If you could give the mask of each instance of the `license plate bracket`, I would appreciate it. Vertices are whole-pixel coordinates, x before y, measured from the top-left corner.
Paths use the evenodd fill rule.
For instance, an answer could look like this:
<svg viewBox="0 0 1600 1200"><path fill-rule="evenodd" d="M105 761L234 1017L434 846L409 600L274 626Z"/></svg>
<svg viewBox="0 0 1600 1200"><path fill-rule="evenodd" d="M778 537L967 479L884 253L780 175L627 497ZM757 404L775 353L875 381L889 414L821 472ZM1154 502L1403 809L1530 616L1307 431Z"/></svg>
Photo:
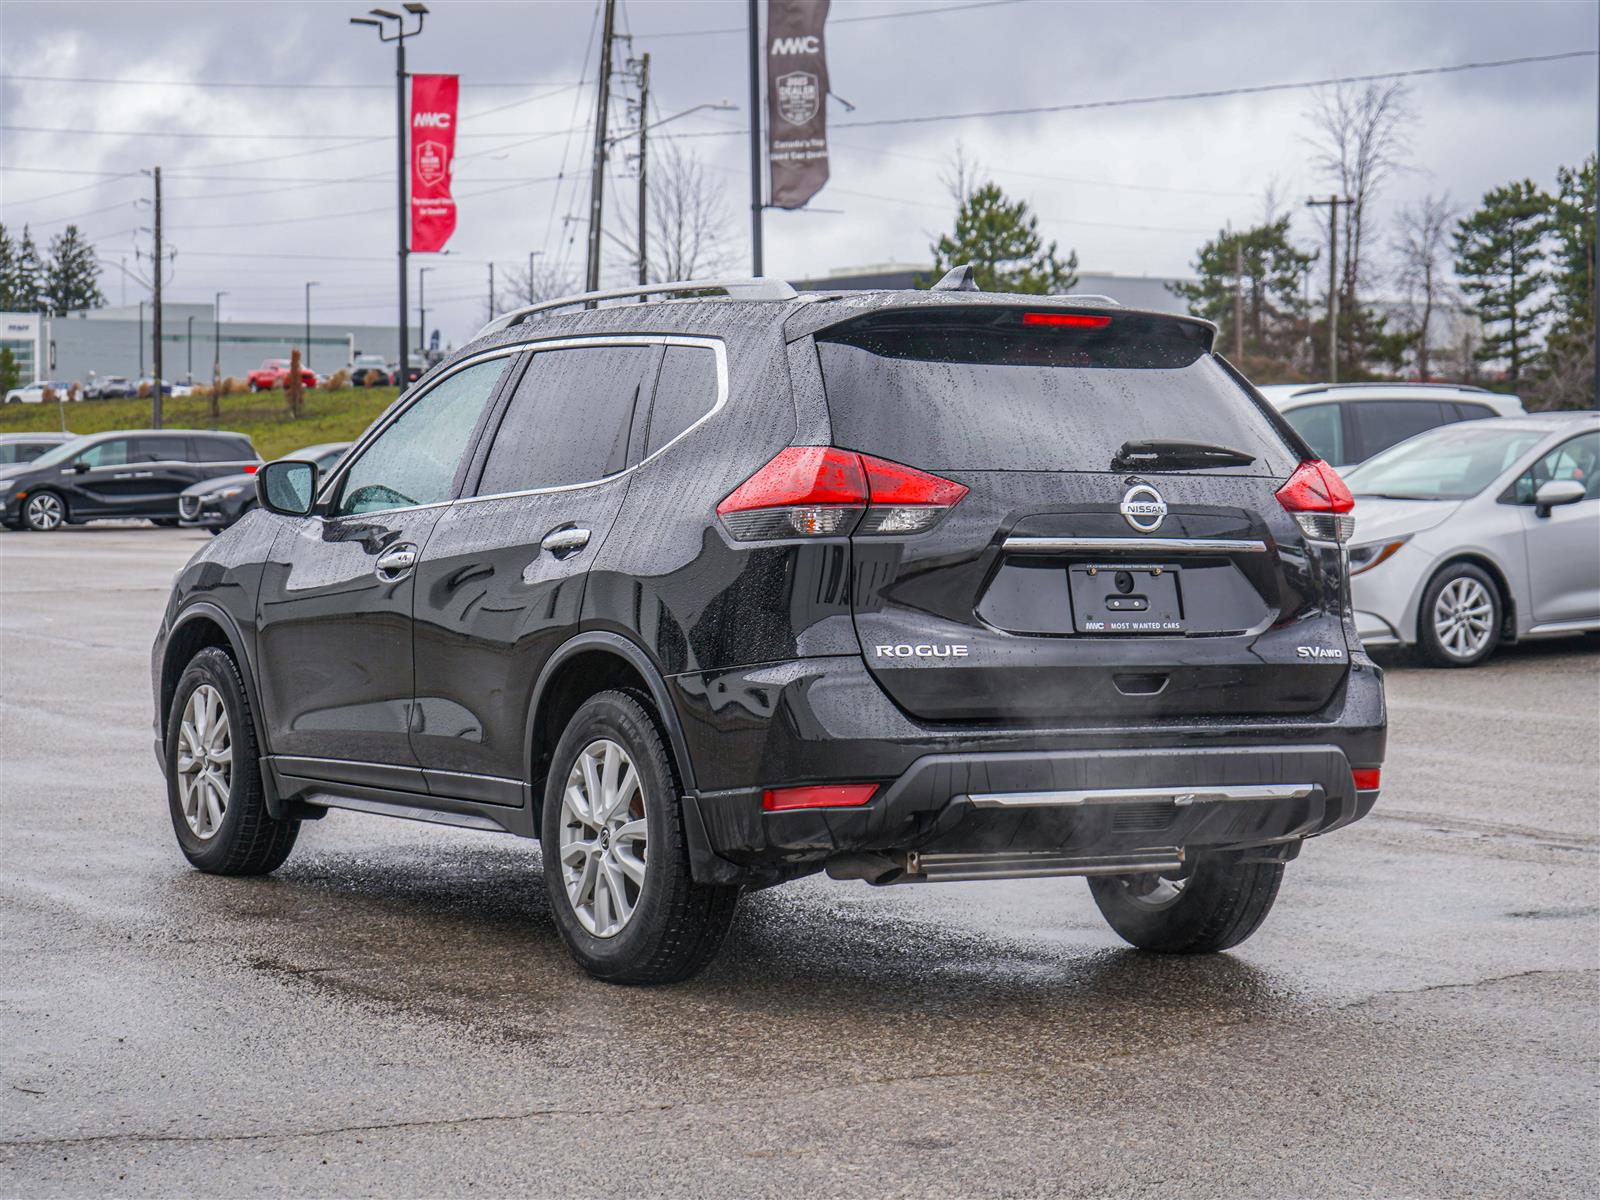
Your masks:
<svg viewBox="0 0 1600 1200"><path fill-rule="evenodd" d="M1179 569L1163 564L1085 563L1069 567L1069 587L1076 632L1096 634L1172 634L1185 632Z"/></svg>

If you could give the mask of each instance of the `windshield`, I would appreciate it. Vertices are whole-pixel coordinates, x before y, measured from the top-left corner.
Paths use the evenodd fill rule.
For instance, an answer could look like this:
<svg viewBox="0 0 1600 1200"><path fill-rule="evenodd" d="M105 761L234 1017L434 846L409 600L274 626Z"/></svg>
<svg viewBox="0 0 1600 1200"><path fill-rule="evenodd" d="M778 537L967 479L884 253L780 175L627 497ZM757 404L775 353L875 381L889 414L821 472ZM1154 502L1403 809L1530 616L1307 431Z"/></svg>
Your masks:
<svg viewBox="0 0 1600 1200"><path fill-rule="evenodd" d="M1476 495L1547 435L1541 432L1505 427L1501 422L1472 422L1438 428L1395 446L1343 474L1347 484L1354 495L1421 500L1462 500Z"/></svg>
<svg viewBox="0 0 1600 1200"><path fill-rule="evenodd" d="M59 464L66 461L88 446L91 441L90 437L80 437L60 444L32 461L31 467L45 467Z"/></svg>

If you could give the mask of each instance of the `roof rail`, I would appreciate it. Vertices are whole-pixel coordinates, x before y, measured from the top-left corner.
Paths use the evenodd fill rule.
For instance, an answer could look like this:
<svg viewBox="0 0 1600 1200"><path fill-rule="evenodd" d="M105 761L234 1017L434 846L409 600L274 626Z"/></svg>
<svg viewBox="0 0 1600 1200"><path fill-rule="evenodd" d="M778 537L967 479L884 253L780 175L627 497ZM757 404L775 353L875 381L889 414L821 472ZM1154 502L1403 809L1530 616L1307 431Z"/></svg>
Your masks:
<svg viewBox="0 0 1600 1200"><path fill-rule="evenodd" d="M474 339L511 327L533 314L600 301L669 293L722 291L731 299L780 301L797 299L797 291L783 280L769 277L677 281L649 284L637 284L626 287L580 293L523 306L494 318L474 335Z"/></svg>

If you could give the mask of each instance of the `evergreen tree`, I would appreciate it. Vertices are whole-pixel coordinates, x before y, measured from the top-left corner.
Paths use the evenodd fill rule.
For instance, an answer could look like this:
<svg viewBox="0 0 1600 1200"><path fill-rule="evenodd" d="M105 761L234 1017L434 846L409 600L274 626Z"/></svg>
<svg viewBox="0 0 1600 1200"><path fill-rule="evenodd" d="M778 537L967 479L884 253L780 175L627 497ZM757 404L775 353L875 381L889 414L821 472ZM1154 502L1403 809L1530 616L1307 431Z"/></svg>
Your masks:
<svg viewBox="0 0 1600 1200"><path fill-rule="evenodd" d="M933 275L918 282L927 287L954 266L971 263L980 288L987 291L1008 291L1035 294L1066 293L1076 282L1077 253L1071 252L1065 262L1058 257L1056 242L1045 247L1038 232L1038 220L1024 200L1009 201L997 185L991 182L963 191L952 234L940 237L931 247L934 258Z"/></svg>
<svg viewBox="0 0 1600 1200"><path fill-rule="evenodd" d="M1580 168L1561 167L1557 173L1558 189L1551 208L1550 231L1554 245L1554 306L1558 330L1564 333L1580 333L1585 330L1592 339L1596 317L1594 312L1596 257L1596 158L1592 155Z"/></svg>
<svg viewBox="0 0 1600 1200"><path fill-rule="evenodd" d="M81 235L76 225L68 225L65 231L51 239L49 261L45 271L43 283L44 300L51 313L58 316L86 309L104 306L105 300L98 283L100 271L92 246Z"/></svg>
<svg viewBox="0 0 1600 1200"><path fill-rule="evenodd" d="M1455 233L1456 269L1463 290L1473 297L1485 331L1476 355L1480 362L1503 361L1508 363L1507 380L1514 386L1521 380L1524 366L1532 360L1538 325L1549 307L1538 296L1547 281L1542 243L1548 229L1551 199L1528 180L1489 190L1479 208L1459 222Z"/></svg>
<svg viewBox="0 0 1600 1200"><path fill-rule="evenodd" d="M21 374L19 365L12 351L7 347L0 347L0 390L8 391L19 386L21 382Z"/></svg>
<svg viewBox="0 0 1600 1200"><path fill-rule="evenodd" d="M15 278L17 249L8 229L0 222L0 311L18 311L15 299L16 282Z"/></svg>
<svg viewBox="0 0 1600 1200"><path fill-rule="evenodd" d="M16 244L12 256L9 311L24 312L40 312L44 303L42 295L43 273L37 246L29 228L25 225L20 242Z"/></svg>
<svg viewBox="0 0 1600 1200"><path fill-rule="evenodd" d="M1222 232L1201 247L1192 266L1199 280L1169 284L1170 290L1188 303L1191 313L1217 323L1221 331L1218 342L1224 353L1232 354L1235 343L1235 285L1237 276L1242 311L1243 349L1246 358L1268 358L1287 364L1306 336L1306 306L1303 294L1303 277L1318 255L1297 250L1289 241L1290 216L1284 216L1238 233Z"/></svg>

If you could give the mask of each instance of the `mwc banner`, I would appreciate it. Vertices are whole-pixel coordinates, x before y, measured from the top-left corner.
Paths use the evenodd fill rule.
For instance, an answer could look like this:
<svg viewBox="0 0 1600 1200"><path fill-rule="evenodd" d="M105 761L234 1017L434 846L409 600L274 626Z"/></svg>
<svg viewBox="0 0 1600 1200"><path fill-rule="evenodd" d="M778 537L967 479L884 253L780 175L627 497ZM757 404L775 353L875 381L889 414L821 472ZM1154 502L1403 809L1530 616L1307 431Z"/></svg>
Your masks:
<svg viewBox="0 0 1600 1200"><path fill-rule="evenodd" d="M410 135L411 169L410 174L411 252L421 253L441 251L453 232L456 224L456 206L451 193L459 85L458 75L412 75Z"/></svg>

